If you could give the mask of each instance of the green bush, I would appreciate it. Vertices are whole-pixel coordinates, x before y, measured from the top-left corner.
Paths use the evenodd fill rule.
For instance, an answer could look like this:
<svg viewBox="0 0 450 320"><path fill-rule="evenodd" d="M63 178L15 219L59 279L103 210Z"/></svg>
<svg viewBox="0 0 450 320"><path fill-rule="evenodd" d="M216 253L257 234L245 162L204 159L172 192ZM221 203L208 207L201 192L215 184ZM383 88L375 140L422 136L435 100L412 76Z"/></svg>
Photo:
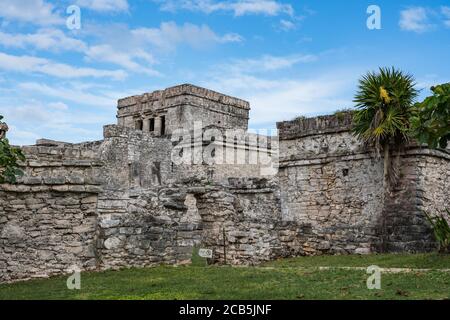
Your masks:
<svg viewBox="0 0 450 320"><path fill-rule="evenodd" d="M18 161L25 161L25 156L19 148L15 148L10 145L8 140L5 135L7 130L7 126L2 122L3 116L0 115L0 124L1 128L4 128L0 137L0 183L16 183L16 177L23 175L23 171L19 167Z"/></svg>
<svg viewBox="0 0 450 320"><path fill-rule="evenodd" d="M417 103L414 107L414 114L411 120L412 126L411 130L414 137L418 139L420 143L426 143L431 148L446 148L450 139L450 82L432 87L431 88L433 95L428 97L421 103Z"/></svg>
<svg viewBox="0 0 450 320"><path fill-rule="evenodd" d="M439 214L435 216L431 216L425 212L427 219L430 223L432 225L433 231L435 238L439 245L439 252L446 253L450 252L450 227L448 223L444 214ZM450 210L446 209L446 213L450 218Z"/></svg>

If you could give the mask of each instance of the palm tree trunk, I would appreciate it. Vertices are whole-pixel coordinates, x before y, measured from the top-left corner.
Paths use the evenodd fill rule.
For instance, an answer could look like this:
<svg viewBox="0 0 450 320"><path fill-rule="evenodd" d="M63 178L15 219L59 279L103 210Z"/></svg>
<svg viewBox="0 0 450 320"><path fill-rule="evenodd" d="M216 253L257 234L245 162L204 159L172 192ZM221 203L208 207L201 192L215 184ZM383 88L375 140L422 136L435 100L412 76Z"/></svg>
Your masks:
<svg viewBox="0 0 450 320"><path fill-rule="evenodd" d="M384 167L383 186L384 189L387 193L389 190L389 183L390 157L390 149L388 144L386 144L383 149L384 149Z"/></svg>
<svg viewBox="0 0 450 320"><path fill-rule="evenodd" d="M386 144L383 149L384 151L383 165L384 170L383 181L384 203L386 203L387 198L389 195L389 187L390 153L390 149L389 144ZM385 207L382 211L381 222L381 251L386 253L387 245L387 220Z"/></svg>

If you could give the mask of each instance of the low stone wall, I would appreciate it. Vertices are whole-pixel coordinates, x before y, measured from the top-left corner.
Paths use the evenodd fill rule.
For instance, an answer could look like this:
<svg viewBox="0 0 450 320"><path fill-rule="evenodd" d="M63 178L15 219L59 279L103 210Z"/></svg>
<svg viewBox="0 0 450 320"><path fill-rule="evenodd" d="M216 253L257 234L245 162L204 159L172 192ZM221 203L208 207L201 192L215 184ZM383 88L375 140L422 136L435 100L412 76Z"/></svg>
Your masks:
<svg viewBox="0 0 450 320"><path fill-rule="evenodd" d="M258 178L251 179L245 178L229 178L228 184L202 188L188 189L188 192L194 192L197 202L198 211L203 223L203 233L201 245L214 250L214 263L226 263L236 265L253 265L276 258L306 254L304 245L307 233L304 225L293 222L288 223L281 221L280 198L280 193L277 181Z"/></svg>
<svg viewBox="0 0 450 320"><path fill-rule="evenodd" d="M98 169L102 165L95 157L91 148L95 143L86 145L52 144L48 141L42 141L40 145L23 148L27 158L23 166L25 175L19 179L17 184L0 184L0 281L10 281L35 277L44 277L67 272L72 265L85 270L95 269L98 263L96 254L97 206L98 195L101 191Z"/></svg>
<svg viewBox="0 0 450 320"><path fill-rule="evenodd" d="M96 214L97 194L85 191L83 186L72 186L65 188L58 186L44 185L46 186L1 185L0 193L0 281L8 281L33 277L43 277L68 272L68 268L73 265L86 270L93 269L97 266L96 253L96 238L97 218Z"/></svg>
<svg viewBox="0 0 450 320"><path fill-rule="evenodd" d="M124 192L107 191L100 196L98 204L99 230L98 252L100 264L102 269L135 266L148 266L158 264L182 264L190 262L194 246L201 242L201 219L185 205L186 197L179 188L157 188L155 189L143 189Z"/></svg>

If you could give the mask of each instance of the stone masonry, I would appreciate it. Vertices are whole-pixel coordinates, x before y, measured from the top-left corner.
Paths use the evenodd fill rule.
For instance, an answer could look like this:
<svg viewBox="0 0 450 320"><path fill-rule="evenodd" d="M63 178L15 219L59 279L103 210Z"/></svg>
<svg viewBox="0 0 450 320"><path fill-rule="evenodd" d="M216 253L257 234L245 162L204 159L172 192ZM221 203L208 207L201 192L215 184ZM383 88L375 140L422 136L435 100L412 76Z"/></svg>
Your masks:
<svg viewBox="0 0 450 320"><path fill-rule="evenodd" d="M0 281L13 281L66 273L74 266L82 270L99 270L115 268L189 263L195 246L213 249L213 258L207 262L240 265L251 265L282 257L318 254L372 253L385 249L394 252L413 252L433 250L435 244L423 212L436 213L448 208L450 193L450 150L432 150L412 144L397 156L401 170L400 182L393 190L384 193L382 160L376 158L351 133L351 114L347 113L278 123L278 138L247 133L249 108L248 102L192 85L181 85L161 91L121 99L118 103L118 124L104 126L104 140L75 144L41 139L33 146L22 147L27 159L23 166L25 174L17 183L0 185ZM231 139L224 138L229 129L235 129ZM233 163L218 161L233 158Z"/></svg>

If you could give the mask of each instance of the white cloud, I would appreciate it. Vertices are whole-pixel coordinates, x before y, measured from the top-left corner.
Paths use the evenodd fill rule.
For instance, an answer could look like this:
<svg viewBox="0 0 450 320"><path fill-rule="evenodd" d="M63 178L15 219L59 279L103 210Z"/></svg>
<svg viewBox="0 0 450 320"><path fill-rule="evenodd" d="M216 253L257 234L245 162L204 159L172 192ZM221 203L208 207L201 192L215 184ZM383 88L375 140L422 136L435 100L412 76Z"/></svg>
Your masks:
<svg viewBox="0 0 450 320"><path fill-rule="evenodd" d="M433 24L429 23L428 10L422 7L413 7L400 12L400 20L399 25L402 30L415 32L418 33L422 33L428 31L433 28Z"/></svg>
<svg viewBox="0 0 450 320"><path fill-rule="evenodd" d="M297 28L296 24L291 21L282 19L280 22L280 26L283 31L288 31L293 30Z"/></svg>
<svg viewBox="0 0 450 320"><path fill-rule="evenodd" d="M179 9L184 9L194 11L199 11L208 14L218 11L227 11L232 12L236 16L250 15L252 14L256 15L259 14L271 16L276 16L282 14L286 14L292 16L294 15L294 9L290 4L286 4L273 0L246 0L224 1L202 0L165 0L167 1L155 0L161 4L161 9L168 11L175 11Z"/></svg>
<svg viewBox="0 0 450 320"><path fill-rule="evenodd" d="M173 49L178 45L183 44L187 44L195 48L199 48L207 46L214 43L239 42L243 40L241 36L231 33L221 36L217 34L206 25L202 25L200 26L189 23L185 23L184 25L178 25L174 22L162 22L159 28L140 28L131 30L131 34L136 38L140 40L162 49Z"/></svg>
<svg viewBox="0 0 450 320"><path fill-rule="evenodd" d="M36 133L29 130L25 130L21 129L16 125L12 124L12 122L8 121L9 130L7 136L11 143L11 144L16 145L30 145L34 144L36 140L40 138L40 136ZM21 124L18 125L21 127Z"/></svg>
<svg viewBox="0 0 450 320"><path fill-rule="evenodd" d="M351 100L346 94L356 83L357 79L353 79L345 75L335 73L331 76L319 76L311 78L299 78L295 79L283 78L274 79L260 78L249 75L238 75L215 78L211 81L206 82L205 85L219 91L224 91L229 94L241 97L249 101L251 105L251 113L250 120L252 125L259 125L272 123L276 121L288 120L300 115L307 115L326 114L345 107L349 107L353 105Z"/></svg>
<svg viewBox="0 0 450 320"><path fill-rule="evenodd" d="M67 101L75 102L81 105L89 105L99 107L108 108L112 108L116 106L116 99L103 95L91 93L87 92L85 88L79 88L67 86L57 86L55 87L44 84L33 82L19 83L19 89L41 94L49 97L61 99Z"/></svg>
<svg viewBox="0 0 450 320"><path fill-rule="evenodd" d="M48 138L62 141L75 142L79 142L85 140L92 140L93 137L99 138L101 125L110 122L110 117L106 115L95 115L77 110L72 110L68 108L61 109L55 106L62 103L49 104L45 104L41 101L31 100L9 106L3 111L7 118L10 129L8 133L8 137L13 144L22 145L34 144L37 139L42 138Z"/></svg>
<svg viewBox="0 0 450 320"><path fill-rule="evenodd" d="M443 14L444 18L444 22L445 26L450 28L450 7L444 6L442 6L441 9L441 13Z"/></svg>
<svg viewBox="0 0 450 320"><path fill-rule="evenodd" d="M16 21L30 23L40 25L51 25L64 23L64 19L57 14L53 5L43 0L0 0L0 17L1 17L9 21Z"/></svg>
<svg viewBox="0 0 450 320"><path fill-rule="evenodd" d="M291 119L299 115L313 115L329 113L353 105L350 97L357 83L357 76L361 70L336 70L315 76L305 77L297 77L275 76L271 72L292 67L297 64L312 62L318 58L314 55L293 55L276 57L268 55L258 58L234 61L226 65L220 65L213 71L206 75L209 79L201 84L209 88L248 100L252 109L250 119L251 125L255 126L268 125L273 125L275 121Z"/></svg>
<svg viewBox="0 0 450 320"><path fill-rule="evenodd" d="M63 110L61 111L67 110L69 109L68 105L62 102L53 102L48 104L48 107L55 110Z"/></svg>
<svg viewBox="0 0 450 320"><path fill-rule="evenodd" d="M83 34L87 36L94 36L91 46L84 51L86 61L105 62L115 64L131 72L145 74L151 76L163 76L160 72L154 69L159 63L158 57L165 55L169 51L175 50L178 46L185 45L198 49L207 48L215 44L220 44L240 42L244 40L240 35L233 33L227 33L223 35L217 34L206 25L198 25L187 23L180 26L174 22L162 22L159 27L130 29L127 25L123 24L101 25L94 24L86 25L83 29Z"/></svg>
<svg viewBox="0 0 450 320"><path fill-rule="evenodd" d="M105 70L89 68L81 68L73 67L69 65L55 62L47 59L30 56L20 56L10 55L0 52L0 69L16 72L27 73L39 73L59 78L64 78L68 79L73 78L82 78L86 77L101 78L112 78L118 80L123 79L128 75L122 70Z"/></svg>
<svg viewBox="0 0 450 320"><path fill-rule="evenodd" d="M66 34L60 30L47 28L38 30L36 33L28 34L11 34L0 31L0 45L7 47L20 48L22 49L30 47L40 50L46 50L58 52L61 51L70 51L84 53L87 60L92 61L108 62L122 67L130 71L138 73L143 73L152 76L160 76L160 73L149 67L157 62L152 55L137 47L135 50L125 51L114 48L108 44L96 45L90 47L84 41L66 36Z"/></svg>
<svg viewBox="0 0 450 320"><path fill-rule="evenodd" d="M220 43L227 43L236 42L240 42L244 41L244 39L241 35L234 33L228 33L220 37L218 37L216 41Z"/></svg>
<svg viewBox="0 0 450 320"><path fill-rule="evenodd" d="M160 76L161 74L157 71L149 67L146 67L142 64L148 65L152 65L156 63L156 62L153 56L143 50L139 49L135 51L127 52L119 52L109 45L99 45L97 46L93 46L86 50L86 58L90 60L114 63L128 70L138 73L143 73L152 76ZM141 61L141 63L134 60L137 59Z"/></svg>
<svg viewBox="0 0 450 320"><path fill-rule="evenodd" d="M129 7L128 1L126 0L77 0L75 3L81 7L84 7L94 11L103 12L113 12L128 11Z"/></svg>
<svg viewBox="0 0 450 320"><path fill-rule="evenodd" d="M279 56L265 55L259 58L235 60L228 64L221 66L224 71L238 73L255 73L277 71L277 70L289 68L297 64L302 63L308 63L316 61L318 58L314 55L310 55L294 54L296 55L283 56Z"/></svg>
<svg viewBox="0 0 450 320"><path fill-rule="evenodd" d="M82 41L74 38L68 37L62 30L46 28L38 30L36 33L26 34L11 34L0 31L0 45L7 47L22 48L33 47L40 50L63 51L84 51L87 49L87 45Z"/></svg>

